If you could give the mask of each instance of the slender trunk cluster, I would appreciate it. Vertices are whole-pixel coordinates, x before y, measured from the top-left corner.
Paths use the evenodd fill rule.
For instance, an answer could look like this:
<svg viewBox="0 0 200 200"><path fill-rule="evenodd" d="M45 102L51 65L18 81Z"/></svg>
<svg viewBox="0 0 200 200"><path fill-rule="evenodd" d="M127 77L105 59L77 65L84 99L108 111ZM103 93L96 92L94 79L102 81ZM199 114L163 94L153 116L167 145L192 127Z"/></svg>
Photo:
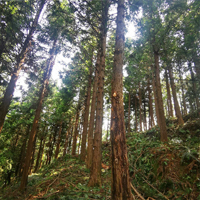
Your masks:
<svg viewBox="0 0 200 200"><path fill-rule="evenodd" d="M93 147L92 164L89 183L87 184L90 186L97 186L101 185L101 153L102 135L103 115L103 100L104 84L105 64L106 41L108 14L109 2L108 0L104 0L103 2L102 0L102 21L101 28L100 49L100 62L98 78L98 90L97 97L96 116L96 120L94 136Z"/></svg>

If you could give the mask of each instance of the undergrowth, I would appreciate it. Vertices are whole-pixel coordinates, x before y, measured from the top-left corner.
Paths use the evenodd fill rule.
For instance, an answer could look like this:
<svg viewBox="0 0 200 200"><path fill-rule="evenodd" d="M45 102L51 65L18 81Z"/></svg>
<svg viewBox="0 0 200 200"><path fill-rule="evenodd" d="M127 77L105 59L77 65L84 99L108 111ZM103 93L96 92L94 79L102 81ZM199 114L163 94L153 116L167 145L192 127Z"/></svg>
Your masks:
<svg viewBox="0 0 200 200"><path fill-rule="evenodd" d="M138 196L140 195L149 200L162 200L166 199L175 200L196 200L200 199L200 130L200 119L188 118L186 123L182 126L177 126L177 122L173 119L167 120L167 126L169 142L165 144L159 141L159 129L157 126L144 133L132 133L127 136L128 153L130 174L133 192L136 200L141 198ZM11 185L0 190L0 199L3 200L31 200L35 199L60 200L76 200L101 199L109 200L111 192L111 181L110 158L111 148L109 142L103 142L102 147L102 187L89 188L87 185L89 180L89 171L86 167L84 162L81 162L78 156L67 155L54 161L52 164L44 166L38 173L32 174L29 178L27 189L24 193L18 193L19 183L17 180L12 180Z"/></svg>

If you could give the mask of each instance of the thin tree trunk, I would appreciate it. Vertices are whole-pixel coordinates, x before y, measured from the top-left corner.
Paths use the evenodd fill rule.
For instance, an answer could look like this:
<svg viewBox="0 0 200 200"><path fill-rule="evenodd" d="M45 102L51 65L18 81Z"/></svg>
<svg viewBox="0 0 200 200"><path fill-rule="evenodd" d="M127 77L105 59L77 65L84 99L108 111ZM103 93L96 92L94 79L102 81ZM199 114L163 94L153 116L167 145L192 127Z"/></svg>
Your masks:
<svg viewBox="0 0 200 200"><path fill-rule="evenodd" d="M146 132L147 128L146 115L146 109L145 96L144 98L144 104L143 102L144 108L144 129Z"/></svg>
<svg viewBox="0 0 200 200"><path fill-rule="evenodd" d="M137 94L135 94L135 132L137 132L137 125L138 127L137 118Z"/></svg>
<svg viewBox="0 0 200 200"><path fill-rule="evenodd" d="M101 49L100 60L100 67L98 85L97 101L96 112L96 120L94 138L93 147L92 164L88 186L100 186L101 184L101 157L102 157L101 153L102 135L103 115L103 95L104 89L105 59L106 45L107 25L108 18L109 0L106 0L102 1L102 13L101 36L100 45Z"/></svg>
<svg viewBox="0 0 200 200"><path fill-rule="evenodd" d="M132 200L133 198L131 191L129 172L129 165L127 155L127 150L125 132L124 112L123 97L123 63L124 41L124 30L125 26L124 21L124 0L118 0L117 17L116 41L115 46L114 60L113 73L112 90L111 105L112 103L111 114L111 156L112 154L111 161L111 167L112 171L111 174L112 178L111 191L111 200Z"/></svg>
<svg viewBox="0 0 200 200"><path fill-rule="evenodd" d="M177 119L178 119L178 124L180 125L184 124L184 123L181 113L177 98L175 85L173 76L172 72L171 67L168 67L168 69L170 80L171 87L173 96L174 103L174 107Z"/></svg>
<svg viewBox="0 0 200 200"><path fill-rule="evenodd" d="M187 110L185 98L184 88L184 84L183 81L180 66L179 69L179 78L181 85L182 96L183 106L183 115L187 115Z"/></svg>
<svg viewBox="0 0 200 200"><path fill-rule="evenodd" d="M165 73L166 83L167 95L167 99L168 113L169 117L173 117L173 111L171 98L171 94L168 80L168 74L166 69L165 68Z"/></svg>
<svg viewBox="0 0 200 200"><path fill-rule="evenodd" d="M1 133L5 119L7 113L11 102L16 85L17 79L18 81L19 74L23 66L24 62L26 58L27 53L29 50L30 45L31 47L31 42L33 34L35 31L38 23L39 17L41 13L45 3L45 0L41 0L40 5L40 6L37 12L31 28L30 29L29 34L28 34L21 51L17 58L17 62L13 72L9 83L7 87L3 98L0 107L0 133Z"/></svg>
<svg viewBox="0 0 200 200"><path fill-rule="evenodd" d="M151 93L150 82L148 78L148 89L149 103L149 129L153 127L155 123L154 121L153 112L152 97Z"/></svg>
<svg viewBox="0 0 200 200"><path fill-rule="evenodd" d="M139 107L140 121L140 133L142 130L142 100L141 87L140 89L141 86L139 82Z"/></svg>
<svg viewBox="0 0 200 200"><path fill-rule="evenodd" d="M162 93L160 79L159 62L159 57L158 52L154 51L155 68L154 73L155 71L155 83L156 87L155 88L155 92L157 100L158 115L157 118L159 118L159 123L161 139L162 142L166 142L168 141L167 136L167 131L165 118L164 113L163 101L162 97Z"/></svg>
<svg viewBox="0 0 200 200"><path fill-rule="evenodd" d="M84 161L85 161L86 155L86 144L88 125L89 110L90 106L91 90L92 78L93 68L92 70L93 66L92 67L93 59L93 51L92 54L90 69L90 72L88 80L87 97L86 96L85 110L84 114L83 131L82 137L81 150L81 160Z"/></svg>
<svg viewBox="0 0 200 200"><path fill-rule="evenodd" d="M66 137L64 146L63 155L64 157L66 154L66 152L68 144L69 136L69 132L70 132L73 121L73 117L72 116L71 121L68 128L66 133Z"/></svg>
<svg viewBox="0 0 200 200"><path fill-rule="evenodd" d="M44 152L44 149L46 138L44 138L42 147L40 159L39 164L39 168L37 169L40 169L42 165L42 161Z"/></svg>
<svg viewBox="0 0 200 200"><path fill-rule="evenodd" d="M39 168L40 160L40 156L42 151L43 143L44 138L42 137L41 137L39 149L36 162L34 173L37 172L38 168Z"/></svg>
<svg viewBox="0 0 200 200"><path fill-rule="evenodd" d="M46 91L47 86L50 78L52 69L55 61L55 50L57 39L54 40L54 41L52 50L50 54L50 58L48 60L46 64L46 67L41 90L39 99L37 107L33 124L30 134L29 138L27 151L26 154L25 165L23 171L22 178L20 186L20 191L24 190L27 184L28 178L28 173L30 165L31 157L33 149L33 143L35 139L37 129L41 111L42 111L42 106Z"/></svg>
<svg viewBox="0 0 200 200"><path fill-rule="evenodd" d="M76 147L77 143L78 131L79 118L80 108L80 95L79 97L79 101L77 107L76 116L75 129L73 137L72 151L72 155L76 155Z"/></svg>
<svg viewBox="0 0 200 200"><path fill-rule="evenodd" d="M189 62L188 67L190 71L192 83L193 89L193 93L195 98L197 109L197 111L200 107L199 99L198 98L197 91L196 82L193 70L192 69L191 62L190 64Z"/></svg>
<svg viewBox="0 0 200 200"><path fill-rule="evenodd" d="M86 164L88 169L90 169L92 165L92 161L93 145L93 139L94 123L95 116L96 104L97 88L98 78L100 62L100 48L98 51L96 64L95 75L94 81L93 84L93 93L91 105L90 120L88 134L88 142L87 155L87 159Z"/></svg>
<svg viewBox="0 0 200 200"><path fill-rule="evenodd" d="M156 93L156 89L155 80L154 73L152 73L152 84L153 88L154 100L155 104L156 116L157 120L157 124L160 128L159 114L158 109L158 101ZM152 65L152 69L154 72L155 68L154 70Z"/></svg>
<svg viewBox="0 0 200 200"><path fill-rule="evenodd" d="M25 138L22 145L21 150L19 161L19 164L16 170L15 175L17 176L18 174L20 178L21 177L24 163L24 160L26 152L26 146L27 142L30 129L30 124L27 126Z"/></svg>
<svg viewBox="0 0 200 200"><path fill-rule="evenodd" d="M68 146L67 153L68 154L70 154L71 146L72 136L74 131L74 127L72 127L72 129L70 133Z"/></svg>
<svg viewBox="0 0 200 200"><path fill-rule="evenodd" d="M60 125L58 136L56 148L55 155L55 159L59 158L58 157L60 146L61 137L62 127L62 123L63 123L61 120Z"/></svg>
<svg viewBox="0 0 200 200"><path fill-rule="evenodd" d="M128 132L130 135L130 117L131 103L131 96L129 91L129 101L128 114Z"/></svg>

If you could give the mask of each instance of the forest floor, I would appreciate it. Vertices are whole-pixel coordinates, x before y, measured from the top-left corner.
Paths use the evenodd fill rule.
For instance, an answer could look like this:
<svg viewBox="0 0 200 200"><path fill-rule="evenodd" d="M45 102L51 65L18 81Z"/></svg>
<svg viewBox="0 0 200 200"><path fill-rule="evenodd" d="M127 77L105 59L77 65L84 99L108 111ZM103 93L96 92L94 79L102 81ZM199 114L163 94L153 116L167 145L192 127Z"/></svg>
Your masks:
<svg viewBox="0 0 200 200"><path fill-rule="evenodd" d="M194 114L184 117L185 123L183 126L177 126L175 118L167 121L168 136L169 140L168 144L164 144L159 141L159 128L155 127L148 131L143 133L133 133L127 136L127 140L130 174L133 192L135 199L162 200L166 199L175 200L200 200L200 118ZM45 166L36 173L29 176L29 180L26 192L22 193L18 193L19 184L14 181L10 186L0 190L0 200L30 200L37 199L60 200L83 200L96 199L109 200L111 192L111 179L110 160L110 144L103 141L102 148L103 157L102 162L102 186L93 188L87 187L89 176L89 171L86 167L85 163L80 161L78 156L74 157L70 155L60 158L49 165Z"/></svg>

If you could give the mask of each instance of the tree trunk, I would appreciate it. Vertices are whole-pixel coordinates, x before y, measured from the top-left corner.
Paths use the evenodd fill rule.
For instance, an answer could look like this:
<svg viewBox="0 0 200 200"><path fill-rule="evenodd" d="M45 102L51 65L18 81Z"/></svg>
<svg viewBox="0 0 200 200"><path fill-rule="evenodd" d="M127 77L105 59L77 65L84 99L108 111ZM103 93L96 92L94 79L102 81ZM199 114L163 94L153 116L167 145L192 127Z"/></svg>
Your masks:
<svg viewBox="0 0 200 200"><path fill-rule="evenodd" d="M58 136L56 148L55 155L55 159L59 158L58 157L60 146L61 137L62 127L62 123L63 123L61 120L60 125Z"/></svg>
<svg viewBox="0 0 200 200"><path fill-rule="evenodd" d="M46 67L43 79L42 87L41 90L37 107L33 124L30 134L28 144L25 161L25 165L23 171L21 183L19 188L21 191L24 190L27 184L28 178L28 173L30 165L31 157L33 149L33 145L35 138L38 125L39 117L40 119L40 114L42 110L42 106L49 80L51 73L55 60L55 50L57 39L55 39L53 45L52 51L50 53L50 58L47 60Z"/></svg>
<svg viewBox="0 0 200 200"><path fill-rule="evenodd" d="M130 135L130 115L131 111L130 113L131 107L130 109L131 105L131 96L129 91L129 101L128 114L128 132Z"/></svg>
<svg viewBox="0 0 200 200"><path fill-rule="evenodd" d="M159 117L159 123L161 139L162 142L166 142L168 141L167 136L167 131L165 118L164 113L163 103L162 94L160 79L159 62L159 57L158 52L154 51L154 57L155 63L154 67L155 77L155 91L157 102L158 113L157 120Z"/></svg>
<svg viewBox="0 0 200 200"><path fill-rule="evenodd" d="M40 156L42 151L43 143L44 138L42 137L41 137L39 149L36 162L34 173L36 173L39 167L40 161Z"/></svg>
<svg viewBox="0 0 200 200"><path fill-rule="evenodd" d="M87 155L87 159L86 164L88 169L90 169L92 165L92 161L93 145L93 136L95 116L96 104L97 88L98 78L100 62L100 48L98 51L96 64L95 75L94 81L93 84L93 93L91 105L90 120L88 134L88 142Z"/></svg>
<svg viewBox="0 0 200 200"><path fill-rule="evenodd" d="M68 145L67 154L70 154L71 146L72 137L74 130L73 132L74 128L73 126L72 129L70 132L69 141Z"/></svg>
<svg viewBox="0 0 200 200"><path fill-rule="evenodd" d="M137 132L137 125L138 127L137 118L137 94L135 94L135 132Z"/></svg>
<svg viewBox="0 0 200 200"><path fill-rule="evenodd" d="M26 131L25 139L24 139L21 149L20 154L18 167L17 165L15 173L16 177L18 174L20 178L22 176L22 172L24 163L24 160L26 152L26 146L27 142L30 129L30 124L28 124Z"/></svg>
<svg viewBox="0 0 200 200"><path fill-rule="evenodd" d="M150 82L148 78L148 90L149 104L149 129L153 127L155 123L154 121L153 112L152 98L151 91L152 93L150 86Z"/></svg>
<svg viewBox="0 0 200 200"><path fill-rule="evenodd" d="M141 86L139 82L139 107L140 121L140 133L142 130L142 100L141 87L140 89Z"/></svg>
<svg viewBox="0 0 200 200"><path fill-rule="evenodd" d="M117 17L116 41L115 46L114 60L113 73L112 90L111 105L112 103L111 114L111 150L112 148L111 155L112 155L111 160L111 167L112 171L111 174L112 178L111 189L111 199L116 200L132 200L133 198L131 191L130 181L129 174L129 165L127 155L127 150L125 132L124 112L123 97L123 63L124 41L124 30L125 26L124 21L124 0L118 0Z"/></svg>
<svg viewBox="0 0 200 200"><path fill-rule="evenodd" d="M82 137L81 150L81 160L84 161L85 161L86 155L86 144L88 125L89 110L90 106L91 90L92 78L93 68L92 70L93 66L92 67L93 59L93 51L92 54L90 69L90 72L88 80L87 97L86 96L85 110L84 114L83 131Z"/></svg>
<svg viewBox="0 0 200 200"><path fill-rule="evenodd" d="M39 168L37 169L40 169L42 165L42 161L44 152L44 149L46 138L44 138L42 147L40 159L39 164Z"/></svg>
<svg viewBox="0 0 200 200"><path fill-rule="evenodd" d="M158 101L156 93L155 76L154 78L155 74L156 73L152 73L152 84L153 88L154 100L155 104L156 116L157 120L157 124L160 128L159 114L158 109ZM156 70L154 69L152 65L152 71Z"/></svg>
<svg viewBox="0 0 200 200"><path fill-rule="evenodd" d="M168 67L169 74L171 87L172 91L173 98L174 102L174 107L177 119L178 119L178 124L180 125L184 124L184 123L181 113L177 98L175 85L173 76L172 72L171 67Z"/></svg>
<svg viewBox="0 0 200 200"><path fill-rule="evenodd" d="M173 111L171 98L171 94L169 85L168 78L167 70L165 68L165 73L166 83L167 95L167 99L168 113L169 117L173 117Z"/></svg>
<svg viewBox="0 0 200 200"><path fill-rule="evenodd" d="M66 152L68 144L69 136L69 132L70 132L73 121L73 117L72 116L71 121L68 128L66 133L66 137L64 146L63 155L64 157L66 154Z"/></svg>
<svg viewBox="0 0 200 200"><path fill-rule="evenodd" d="M101 51L100 58L100 65L99 70L100 68L98 79L99 77L98 84L97 102L96 111L96 120L94 137L93 146L92 164L88 186L100 186L101 184L101 157L102 157L101 153L102 135L103 115L103 100L104 84L105 64L106 41L107 31L108 12L109 6L109 0L106 0L102 1L102 17L100 47Z"/></svg>
<svg viewBox="0 0 200 200"><path fill-rule="evenodd" d="M146 120L147 122L146 117L146 105L145 98L144 96L144 101L143 106L144 104L143 108L144 106L144 123L143 121L144 127L145 132L147 129L147 124Z"/></svg>
<svg viewBox="0 0 200 200"><path fill-rule="evenodd" d="M79 101L77 107L76 116L75 129L73 137L72 151L72 155L76 155L76 147L77 143L78 131L79 118L80 108L80 95L79 97Z"/></svg>
<svg viewBox="0 0 200 200"><path fill-rule="evenodd" d="M30 46L31 46L31 42L33 34L35 31L38 23L39 17L41 13L45 3L45 0L41 0L40 5L40 6L37 12L31 28L30 29L29 34L28 34L21 51L17 58L17 62L13 72L9 83L7 87L3 98L0 107L0 133L1 133L5 119L7 113L11 102L16 85L17 79L18 81L19 74L23 66L28 51Z"/></svg>
<svg viewBox="0 0 200 200"><path fill-rule="evenodd" d="M181 85L182 96L183 106L183 115L187 115L187 110L185 98L184 88L184 84L183 81L180 66L179 69L179 78Z"/></svg>
<svg viewBox="0 0 200 200"><path fill-rule="evenodd" d="M192 69L191 62L190 64L189 62L188 67L190 71L192 83L193 89L193 93L195 98L197 110L200 108L200 105L198 97L197 92L196 82L193 70Z"/></svg>

